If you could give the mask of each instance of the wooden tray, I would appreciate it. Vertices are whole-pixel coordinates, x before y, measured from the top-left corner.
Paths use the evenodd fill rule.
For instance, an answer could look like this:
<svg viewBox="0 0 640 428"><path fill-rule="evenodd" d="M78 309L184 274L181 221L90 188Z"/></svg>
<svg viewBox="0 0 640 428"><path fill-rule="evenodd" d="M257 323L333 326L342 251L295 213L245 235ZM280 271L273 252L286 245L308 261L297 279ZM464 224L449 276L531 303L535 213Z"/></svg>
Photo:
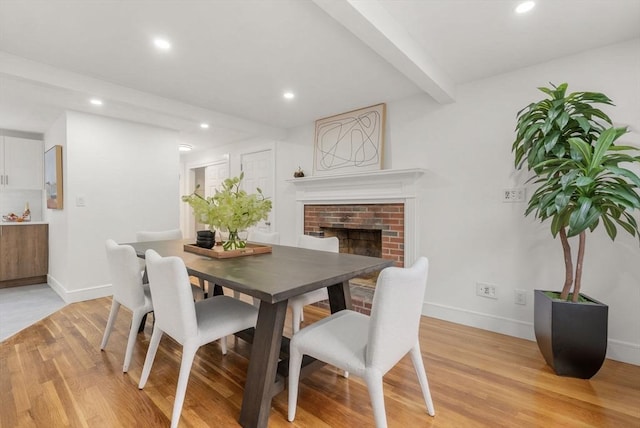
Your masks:
<svg viewBox="0 0 640 428"><path fill-rule="evenodd" d="M272 252L272 247L267 245L263 245L247 243L246 248L226 251L220 246L216 246L211 249L202 248L194 244L184 244L184 251L219 259L239 257L259 254L270 253Z"/></svg>

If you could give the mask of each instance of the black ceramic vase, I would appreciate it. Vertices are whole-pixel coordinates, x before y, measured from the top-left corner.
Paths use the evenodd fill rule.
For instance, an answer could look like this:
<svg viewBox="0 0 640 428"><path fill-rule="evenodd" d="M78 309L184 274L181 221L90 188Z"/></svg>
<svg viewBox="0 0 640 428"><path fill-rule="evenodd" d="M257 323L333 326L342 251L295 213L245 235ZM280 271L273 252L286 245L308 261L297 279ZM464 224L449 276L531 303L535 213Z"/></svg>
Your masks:
<svg viewBox="0 0 640 428"><path fill-rule="evenodd" d="M197 231L197 237L196 246L209 249L215 245L215 232L209 230Z"/></svg>

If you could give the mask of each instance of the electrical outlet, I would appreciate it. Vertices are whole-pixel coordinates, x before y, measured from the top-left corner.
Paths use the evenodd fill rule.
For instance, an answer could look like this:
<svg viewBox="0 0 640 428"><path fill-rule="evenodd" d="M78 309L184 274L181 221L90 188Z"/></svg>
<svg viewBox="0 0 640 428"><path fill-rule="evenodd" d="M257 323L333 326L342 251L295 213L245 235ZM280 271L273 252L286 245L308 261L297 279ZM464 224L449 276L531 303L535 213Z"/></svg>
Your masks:
<svg viewBox="0 0 640 428"><path fill-rule="evenodd" d="M526 195L525 188L521 187L514 188L504 188L503 190L502 201L511 203L512 202L524 202Z"/></svg>
<svg viewBox="0 0 640 428"><path fill-rule="evenodd" d="M526 290L517 289L515 290L514 291L514 303L520 305L526 305Z"/></svg>
<svg viewBox="0 0 640 428"><path fill-rule="evenodd" d="M494 285L483 283L478 282L477 284L476 282L476 295L478 296L485 297L493 299L497 299L497 296L496 291L497 287Z"/></svg>
<svg viewBox="0 0 640 428"><path fill-rule="evenodd" d="M85 196L84 195L80 195L76 197L76 206L78 207L82 207L86 206Z"/></svg>

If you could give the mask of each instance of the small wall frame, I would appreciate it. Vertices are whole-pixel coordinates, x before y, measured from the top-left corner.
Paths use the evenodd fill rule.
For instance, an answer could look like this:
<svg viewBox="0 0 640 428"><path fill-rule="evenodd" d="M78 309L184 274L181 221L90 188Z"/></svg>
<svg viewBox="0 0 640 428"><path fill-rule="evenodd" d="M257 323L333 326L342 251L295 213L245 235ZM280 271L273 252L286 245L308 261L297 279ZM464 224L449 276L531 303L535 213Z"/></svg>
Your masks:
<svg viewBox="0 0 640 428"><path fill-rule="evenodd" d="M386 112L386 104L382 103L368 107L317 120L315 127L314 156L313 175L333 175L378 170L382 169L383 158Z"/></svg>
<svg viewBox="0 0 640 428"><path fill-rule="evenodd" d="M47 208L52 209L63 209L63 182L62 159L62 145L55 145L45 152L44 162L45 187Z"/></svg>

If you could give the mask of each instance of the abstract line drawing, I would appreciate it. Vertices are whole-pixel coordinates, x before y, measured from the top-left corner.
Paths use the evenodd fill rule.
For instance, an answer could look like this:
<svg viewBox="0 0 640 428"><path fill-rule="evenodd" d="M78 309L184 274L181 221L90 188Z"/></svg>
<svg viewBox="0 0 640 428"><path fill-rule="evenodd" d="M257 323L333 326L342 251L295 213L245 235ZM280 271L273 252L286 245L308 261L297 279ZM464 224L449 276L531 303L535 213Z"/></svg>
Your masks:
<svg viewBox="0 0 640 428"><path fill-rule="evenodd" d="M377 170L382 169L384 133L386 106L384 103L318 120L316 124L314 156L314 175L325 175Z"/></svg>

